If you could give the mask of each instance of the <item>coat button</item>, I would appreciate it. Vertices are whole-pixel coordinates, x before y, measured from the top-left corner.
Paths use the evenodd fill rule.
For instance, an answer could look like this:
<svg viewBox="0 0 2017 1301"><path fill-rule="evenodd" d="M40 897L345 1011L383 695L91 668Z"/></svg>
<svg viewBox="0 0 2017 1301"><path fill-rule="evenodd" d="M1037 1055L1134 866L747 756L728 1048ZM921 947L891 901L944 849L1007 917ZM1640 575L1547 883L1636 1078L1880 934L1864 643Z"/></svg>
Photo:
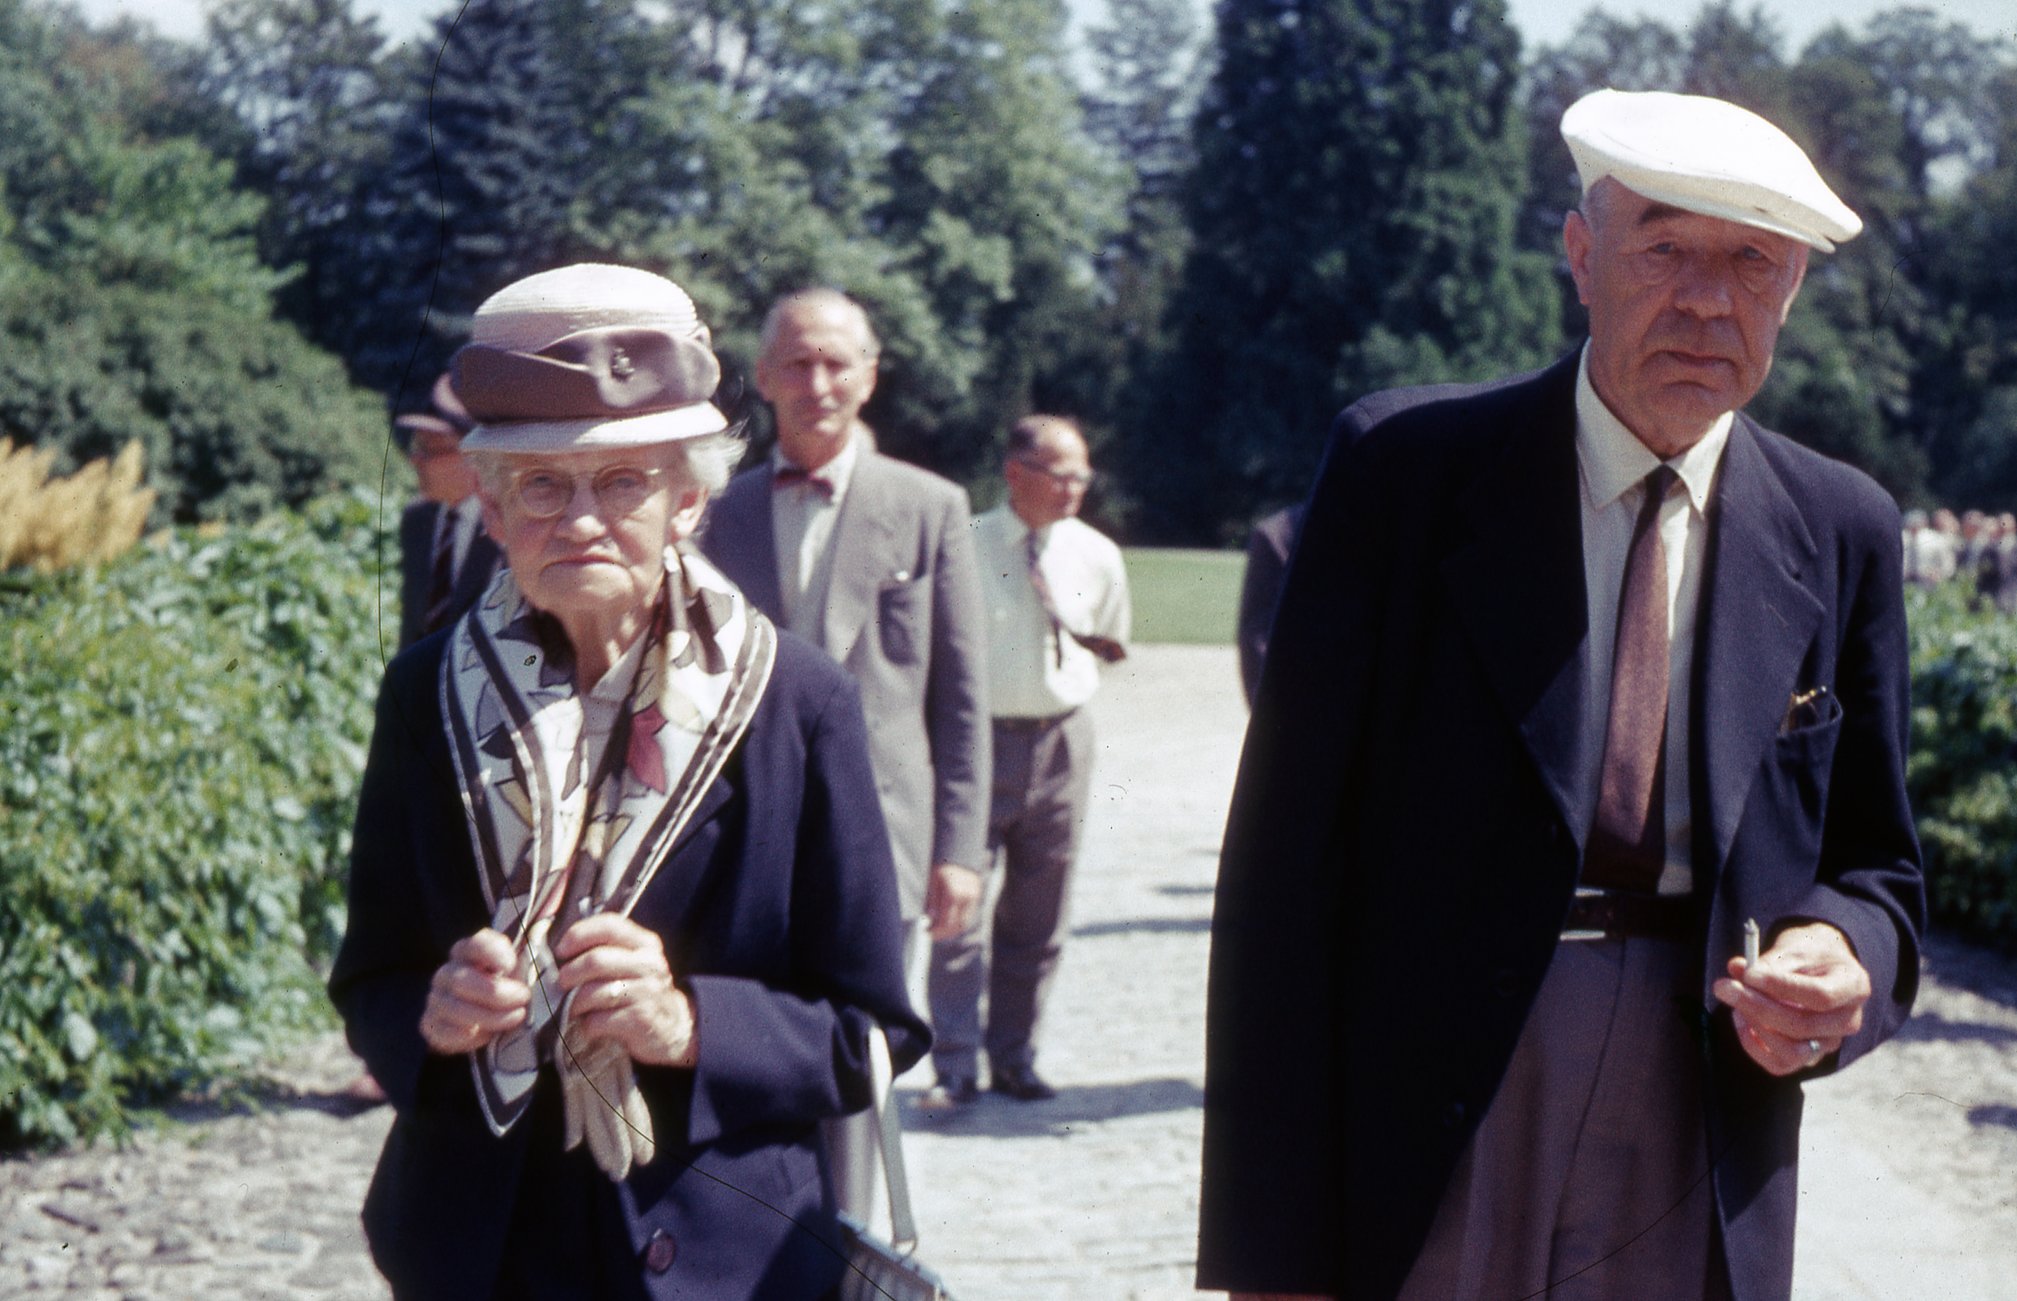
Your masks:
<svg viewBox="0 0 2017 1301"><path fill-rule="evenodd" d="M1490 992L1499 999L1511 999L1520 992L1520 983L1516 972L1510 967L1499 967L1492 972L1489 978Z"/></svg>
<svg viewBox="0 0 2017 1301"><path fill-rule="evenodd" d="M654 1230L649 1239L643 1253L643 1262L647 1270L654 1274L663 1274L671 1268L678 1255L678 1243L674 1236L663 1230Z"/></svg>
<svg viewBox="0 0 2017 1301"><path fill-rule="evenodd" d="M1453 1131L1461 1127L1464 1123L1467 1113L1467 1107L1461 1102L1451 1102L1444 1107L1441 1118L1441 1122L1446 1130Z"/></svg>

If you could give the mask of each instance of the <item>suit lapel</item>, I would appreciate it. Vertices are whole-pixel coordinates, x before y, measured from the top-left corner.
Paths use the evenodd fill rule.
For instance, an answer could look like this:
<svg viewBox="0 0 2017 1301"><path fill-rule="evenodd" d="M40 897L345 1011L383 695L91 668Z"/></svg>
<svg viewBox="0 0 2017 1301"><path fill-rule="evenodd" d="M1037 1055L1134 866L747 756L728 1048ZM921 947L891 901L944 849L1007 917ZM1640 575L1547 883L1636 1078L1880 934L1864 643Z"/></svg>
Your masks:
<svg viewBox="0 0 2017 1301"><path fill-rule="evenodd" d="M767 463L743 472L733 480L708 518L703 550L755 606L780 623L783 619L781 585L771 509L771 473Z"/></svg>
<svg viewBox="0 0 2017 1301"><path fill-rule="evenodd" d="M1739 415L1719 471L1712 510L1695 676L1697 773L1705 785L1715 858L1711 874L1721 873L1761 754L1776 734L1822 611L1821 602L1807 585L1817 567L1817 548L1798 508L1764 456L1750 421Z"/></svg>
<svg viewBox="0 0 2017 1301"><path fill-rule="evenodd" d="M878 590L887 576L884 563L889 549L882 544L890 519L889 484L884 475L881 455L864 448L859 456L830 541L833 557L822 623L822 645L837 662L846 663L872 611Z"/></svg>
<svg viewBox="0 0 2017 1301"><path fill-rule="evenodd" d="M1574 385L1577 363L1573 356L1538 378L1523 421L1517 412L1508 419L1511 436L1499 442L1460 503L1460 516L1473 530L1471 541L1444 561L1441 575L1496 695L1513 721L1572 835L1581 843L1589 817L1579 790L1577 753L1587 619L1581 544L1580 478L1575 451Z"/></svg>

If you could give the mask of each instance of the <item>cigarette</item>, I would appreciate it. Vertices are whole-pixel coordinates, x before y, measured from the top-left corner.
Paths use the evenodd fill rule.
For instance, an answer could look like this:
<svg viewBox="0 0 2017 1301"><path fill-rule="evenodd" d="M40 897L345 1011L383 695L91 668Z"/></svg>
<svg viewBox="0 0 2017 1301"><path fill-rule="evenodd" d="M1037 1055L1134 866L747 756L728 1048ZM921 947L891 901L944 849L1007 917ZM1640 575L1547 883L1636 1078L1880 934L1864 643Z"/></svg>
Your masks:
<svg viewBox="0 0 2017 1301"><path fill-rule="evenodd" d="M1760 929L1755 919L1746 919L1744 926L1744 956L1747 966L1755 966L1759 960Z"/></svg>

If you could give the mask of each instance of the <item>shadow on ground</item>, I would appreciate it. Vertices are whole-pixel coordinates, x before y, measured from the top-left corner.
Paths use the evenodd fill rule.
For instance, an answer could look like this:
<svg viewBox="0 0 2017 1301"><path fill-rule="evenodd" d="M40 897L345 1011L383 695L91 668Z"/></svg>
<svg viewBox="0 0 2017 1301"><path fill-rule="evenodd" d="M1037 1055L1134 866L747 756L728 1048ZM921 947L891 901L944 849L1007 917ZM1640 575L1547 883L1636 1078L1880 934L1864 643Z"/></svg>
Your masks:
<svg viewBox="0 0 2017 1301"><path fill-rule="evenodd" d="M1161 1078L1113 1084L1059 1087L1057 1098L1042 1102L1020 1102L998 1094L984 1093L978 1101L957 1111L923 1113L914 1106L917 1091L899 1090L904 1129L919 1133L942 1133L950 1136L1027 1137L1055 1137L1070 1133L1076 1127L1131 1116L1200 1109L1203 1103L1202 1089L1191 1079Z"/></svg>
<svg viewBox="0 0 2017 1301"><path fill-rule="evenodd" d="M1942 1042L1980 1042L2002 1050L2017 1043L2017 1031L2006 1027L1948 1018L1934 1012L1919 1012L1908 1019L1896 1036L1901 1041Z"/></svg>
<svg viewBox="0 0 2017 1301"><path fill-rule="evenodd" d="M1094 938L1117 935L1142 934L1187 934L1208 932L1211 925L1210 918L1145 918L1093 923L1072 928L1072 937Z"/></svg>

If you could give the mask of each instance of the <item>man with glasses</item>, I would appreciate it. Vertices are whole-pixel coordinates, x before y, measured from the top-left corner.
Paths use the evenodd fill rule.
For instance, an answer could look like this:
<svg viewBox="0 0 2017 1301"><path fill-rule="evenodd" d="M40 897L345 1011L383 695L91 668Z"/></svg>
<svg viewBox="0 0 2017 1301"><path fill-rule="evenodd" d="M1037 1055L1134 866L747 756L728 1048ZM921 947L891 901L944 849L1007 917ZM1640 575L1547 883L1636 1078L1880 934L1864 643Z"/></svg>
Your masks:
<svg viewBox="0 0 2017 1301"><path fill-rule="evenodd" d="M1131 611L1120 552L1113 542L1076 518L1092 478L1086 441L1072 420L1036 414L1016 422L1009 431L1006 466L1007 502L974 520L987 612L994 765L988 846L1003 857L1004 875L993 912L991 956L977 923L934 947L931 984L937 1083L921 1100L928 1110L961 1106L977 1097L978 1053L985 1042L993 1090L1027 1102L1056 1096L1035 1070L1035 1042L1042 1005L1061 953L1069 882L1087 806L1094 749L1091 719L1083 707L1098 688L1101 665L1124 659ZM990 996L984 1038L978 1007L983 982Z"/></svg>

